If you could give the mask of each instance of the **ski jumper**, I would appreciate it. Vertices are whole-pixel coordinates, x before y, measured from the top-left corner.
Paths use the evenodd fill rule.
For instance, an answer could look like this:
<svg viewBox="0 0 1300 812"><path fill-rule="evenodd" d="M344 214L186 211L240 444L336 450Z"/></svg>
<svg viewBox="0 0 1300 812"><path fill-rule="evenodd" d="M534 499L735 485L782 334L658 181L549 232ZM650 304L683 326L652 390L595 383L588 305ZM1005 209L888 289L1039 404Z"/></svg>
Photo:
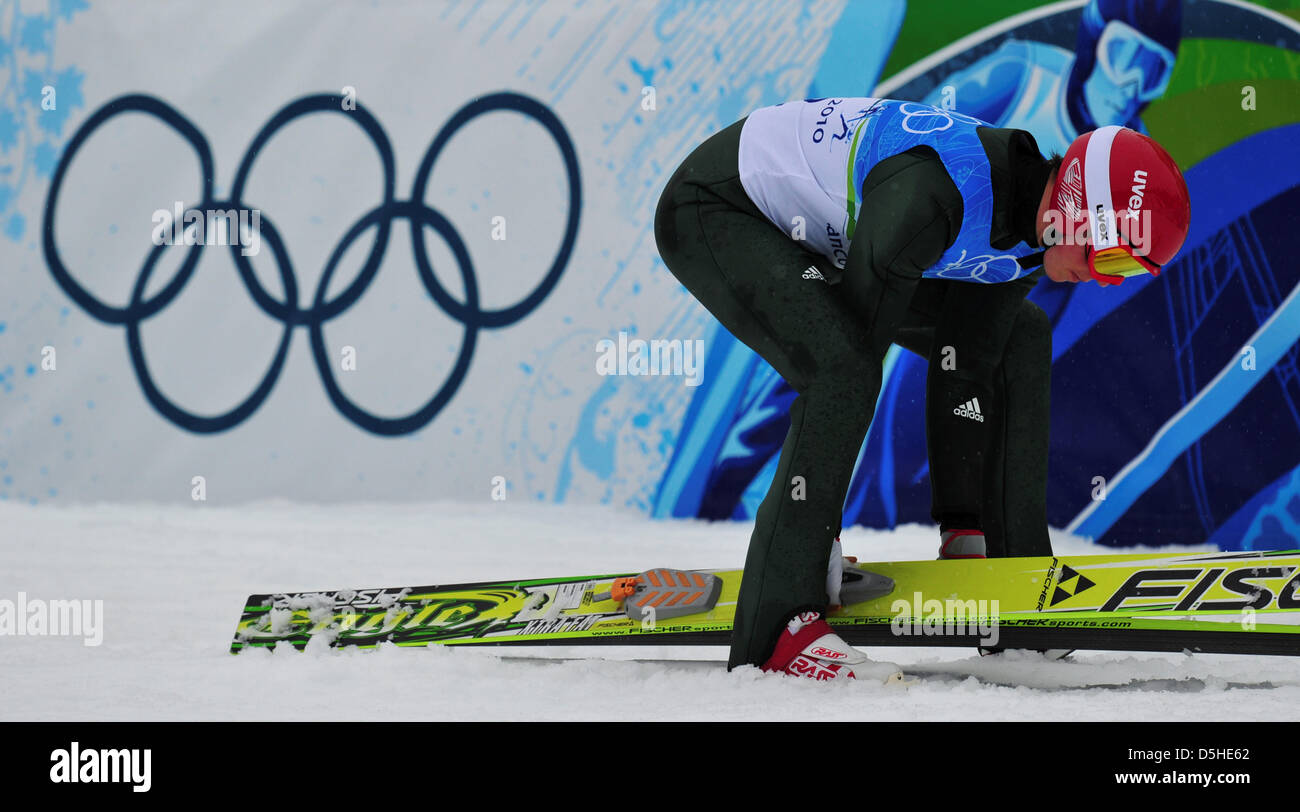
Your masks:
<svg viewBox="0 0 1300 812"><path fill-rule="evenodd" d="M984 528L991 554L1048 554L1045 508L1050 328L1042 311L1024 297L1038 278L1035 215L1051 169L1027 132L989 127L976 119L915 103L861 98L795 102L762 109L705 140L674 172L660 199L654 224L658 249L669 270L733 335L769 362L797 392L774 480L757 513L735 619L730 666L763 663L786 621L802 610L826 611L825 572L831 544L840 531L843 502L879 394L883 356L892 342L932 359L927 378L927 424L934 516L942 525ZM981 421L956 413L978 399ZM955 353L955 364L937 363Z"/></svg>

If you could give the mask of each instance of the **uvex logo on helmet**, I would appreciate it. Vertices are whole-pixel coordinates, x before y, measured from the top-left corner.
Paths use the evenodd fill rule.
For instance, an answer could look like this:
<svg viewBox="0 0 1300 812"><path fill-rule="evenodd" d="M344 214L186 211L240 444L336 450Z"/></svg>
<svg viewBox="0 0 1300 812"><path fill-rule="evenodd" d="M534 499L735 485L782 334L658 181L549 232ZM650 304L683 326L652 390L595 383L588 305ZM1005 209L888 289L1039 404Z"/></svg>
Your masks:
<svg viewBox="0 0 1300 812"><path fill-rule="evenodd" d="M1093 243L1095 245L1101 245L1109 242L1111 235L1109 227L1108 209L1101 203L1097 203L1094 207L1093 211L1095 226L1095 237Z"/></svg>
<svg viewBox="0 0 1300 812"><path fill-rule="evenodd" d="M1128 209L1135 213L1142 207L1147 174L1145 170L1138 169L1134 171L1133 178L1132 195L1129 200Z"/></svg>

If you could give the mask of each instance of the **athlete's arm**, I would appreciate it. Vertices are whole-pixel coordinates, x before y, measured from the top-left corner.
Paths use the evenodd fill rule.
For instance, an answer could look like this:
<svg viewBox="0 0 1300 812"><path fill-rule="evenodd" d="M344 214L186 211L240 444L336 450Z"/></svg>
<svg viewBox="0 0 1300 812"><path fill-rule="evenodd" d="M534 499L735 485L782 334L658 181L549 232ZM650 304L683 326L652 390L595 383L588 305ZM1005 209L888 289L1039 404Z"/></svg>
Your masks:
<svg viewBox="0 0 1300 812"><path fill-rule="evenodd" d="M847 302L870 328L873 350L882 354L892 341L897 327L907 309L914 287L927 269L933 266L957 238L963 220L963 198L937 155L932 148L921 146L879 162L864 179L860 193L861 205L839 286Z"/></svg>

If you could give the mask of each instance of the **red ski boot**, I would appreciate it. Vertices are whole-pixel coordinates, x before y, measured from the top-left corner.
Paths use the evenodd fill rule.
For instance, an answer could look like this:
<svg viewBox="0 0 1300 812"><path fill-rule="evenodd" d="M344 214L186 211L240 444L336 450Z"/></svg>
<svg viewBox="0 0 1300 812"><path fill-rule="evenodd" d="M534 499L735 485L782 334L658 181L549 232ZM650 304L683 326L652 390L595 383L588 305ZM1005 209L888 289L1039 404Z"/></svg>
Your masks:
<svg viewBox="0 0 1300 812"><path fill-rule="evenodd" d="M776 672L823 681L838 679L879 679L885 683L902 682L903 676L895 664L872 662L861 652L851 647L835 633L819 612L809 610L792 618L778 640L774 653L762 667L763 671Z"/></svg>

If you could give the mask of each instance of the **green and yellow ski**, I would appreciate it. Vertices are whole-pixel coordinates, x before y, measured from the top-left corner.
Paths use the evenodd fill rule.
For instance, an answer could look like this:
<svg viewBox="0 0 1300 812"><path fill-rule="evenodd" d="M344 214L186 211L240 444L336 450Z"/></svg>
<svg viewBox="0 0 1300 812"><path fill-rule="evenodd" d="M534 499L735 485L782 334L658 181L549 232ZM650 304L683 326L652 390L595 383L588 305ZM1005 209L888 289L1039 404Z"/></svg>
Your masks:
<svg viewBox="0 0 1300 812"><path fill-rule="evenodd" d="M1300 551L1273 552L1075 556L974 560L862 563L847 569L844 600L867 598L832 611L828 620L849 643L862 646L997 646L1006 648L1174 651L1300 655ZM311 641L332 646L513 645L727 645L742 573L740 569L683 571L659 567L642 573L449 585L253 595L248 598L231 647L232 654L249 647L274 648L283 643L303 650ZM850 588L854 579L872 584L866 591Z"/></svg>

